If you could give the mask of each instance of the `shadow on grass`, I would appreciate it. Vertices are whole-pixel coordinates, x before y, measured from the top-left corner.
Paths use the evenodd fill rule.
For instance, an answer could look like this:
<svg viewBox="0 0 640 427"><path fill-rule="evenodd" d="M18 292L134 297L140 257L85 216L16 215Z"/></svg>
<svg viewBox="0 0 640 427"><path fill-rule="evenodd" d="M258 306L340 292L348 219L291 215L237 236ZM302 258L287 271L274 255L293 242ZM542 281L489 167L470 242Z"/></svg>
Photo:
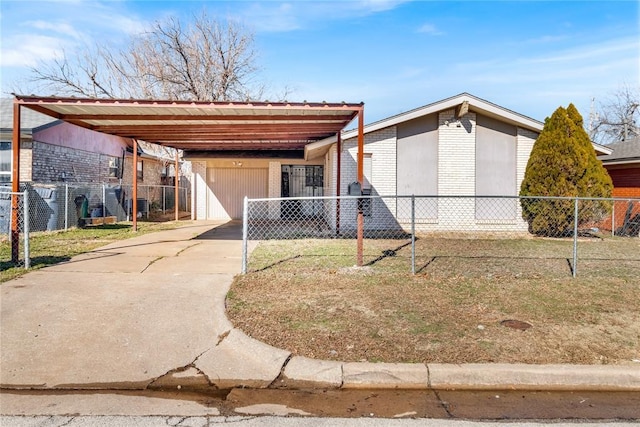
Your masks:
<svg viewBox="0 0 640 427"><path fill-rule="evenodd" d="M259 269L254 270L251 272L261 272L272 268L278 265L284 264L285 263L302 257L302 255L294 255L296 256L289 257L275 262Z"/></svg>
<svg viewBox="0 0 640 427"><path fill-rule="evenodd" d="M410 241L397 247L393 249L387 249L382 251L382 255L365 264L367 266L371 266L378 262L390 257L395 257L397 254L397 252L406 247L411 245L412 241ZM416 237L416 241L418 240Z"/></svg>
<svg viewBox="0 0 640 427"><path fill-rule="evenodd" d="M416 274L424 271L434 262L438 259L449 259L472 260L489 260L493 259L506 260L520 260L531 261L552 260L557 261L562 260L567 262L569 268L569 272L573 274L572 260L564 257L533 257L519 256L521 257L513 256L491 256L487 255L471 256L447 255L449 256L433 256L423 265L416 269Z"/></svg>

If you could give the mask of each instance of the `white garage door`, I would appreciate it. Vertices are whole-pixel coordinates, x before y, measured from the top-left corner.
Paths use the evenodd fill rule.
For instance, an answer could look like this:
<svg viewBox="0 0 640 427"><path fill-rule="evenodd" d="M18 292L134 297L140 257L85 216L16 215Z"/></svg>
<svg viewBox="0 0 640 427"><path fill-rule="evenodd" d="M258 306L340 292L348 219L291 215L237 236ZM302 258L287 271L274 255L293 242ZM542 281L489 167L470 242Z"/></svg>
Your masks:
<svg viewBox="0 0 640 427"><path fill-rule="evenodd" d="M234 168L209 168L207 171L207 180L210 191L208 201L208 219L238 219L242 218L243 210L243 200L245 196L252 198L264 198L268 197L268 169Z"/></svg>

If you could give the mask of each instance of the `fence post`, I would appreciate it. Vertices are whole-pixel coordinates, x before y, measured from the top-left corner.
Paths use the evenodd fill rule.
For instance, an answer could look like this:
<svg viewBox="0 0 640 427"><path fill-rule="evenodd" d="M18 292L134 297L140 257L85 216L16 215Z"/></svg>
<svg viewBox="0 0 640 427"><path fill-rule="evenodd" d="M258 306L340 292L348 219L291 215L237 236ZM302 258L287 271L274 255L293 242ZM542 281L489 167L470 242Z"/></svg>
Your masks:
<svg viewBox="0 0 640 427"><path fill-rule="evenodd" d="M25 269L30 269L30 256L29 233L29 190L25 188L24 195L23 205L24 215L23 223L24 231L23 229L24 247Z"/></svg>
<svg viewBox="0 0 640 427"><path fill-rule="evenodd" d="M248 244L247 240L248 236L248 197L245 196L243 203L243 213L242 250L242 275L247 273L247 255Z"/></svg>
<svg viewBox="0 0 640 427"><path fill-rule="evenodd" d="M65 211L64 216L65 214L64 221L64 228L66 232L68 229L68 224L69 204L69 195L68 184L65 184Z"/></svg>
<svg viewBox="0 0 640 427"><path fill-rule="evenodd" d="M412 252L411 256L412 268L412 274L416 274L415 265L415 195L412 194L411 199L411 244Z"/></svg>
<svg viewBox="0 0 640 427"><path fill-rule="evenodd" d="M166 187L164 186L162 186L162 210L163 214L164 214L166 210L166 206L165 202L166 198Z"/></svg>
<svg viewBox="0 0 640 427"><path fill-rule="evenodd" d="M578 205L579 199L576 197L574 201L574 230L573 253L573 262L572 275L574 279L577 275L577 248L578 226Z"/></svg>
<svg viewBox="0 0 640 427"><path fill-rule="evenodd" d="M102 186L102 209L103 225L104 223L104 219L106 216L106 184L103 183Z"/></svg>
<svg viewBox="0 0 640 427"><path fill-rule="evenodd" d="M615 198L612 203L612 210L611 229L611 234L613 238L615 235Z"/></svg>

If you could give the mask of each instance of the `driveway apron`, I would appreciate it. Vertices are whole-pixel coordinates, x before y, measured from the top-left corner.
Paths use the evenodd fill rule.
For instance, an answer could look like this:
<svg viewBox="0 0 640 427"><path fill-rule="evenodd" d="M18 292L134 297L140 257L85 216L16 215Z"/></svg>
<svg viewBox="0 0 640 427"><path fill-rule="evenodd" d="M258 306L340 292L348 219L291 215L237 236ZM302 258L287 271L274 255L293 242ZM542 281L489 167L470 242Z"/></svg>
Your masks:
<svg viewBox="0 0 640 427"><path fill-rule="evenodd" d="M117 242L76 257L67 262L32 272L1 285L0 320L0 386L14 388L144 388L163 375L193 366L198 357L214 347L231 328L224 312L224 300L233 277L241 268L241 235L238 223L197 223L176 229L149 234Z"/></svg>

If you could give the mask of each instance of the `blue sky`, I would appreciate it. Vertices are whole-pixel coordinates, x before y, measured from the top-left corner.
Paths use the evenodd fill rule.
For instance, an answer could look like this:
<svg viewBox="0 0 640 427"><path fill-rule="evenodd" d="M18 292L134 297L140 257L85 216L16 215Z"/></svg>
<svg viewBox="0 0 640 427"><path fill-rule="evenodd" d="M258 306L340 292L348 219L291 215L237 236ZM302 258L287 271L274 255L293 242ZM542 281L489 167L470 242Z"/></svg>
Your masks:
<svg viewBox="0 0 640 427"><path fill-rule="evenodd" d="M541 121L558 107L573 102L587 119L592 97L599 103L624 84L638 87L640 83L640 1L526 1L456 2L383 0L323 1L138 1L118 0L97 2L80 0L28 1L1 0L0 5L1 32L0 63L2 96L21 87L14 84L26 75L37 59L52 60L64 49L71 51L92 40L120 43L154 21L173 14L184 18L205 8L212 15L240 21L254 31L262 77L277 94L286 86L292 90L288 100L365 102L365 119L367 123L464 92L470 93Z"/></svg>

